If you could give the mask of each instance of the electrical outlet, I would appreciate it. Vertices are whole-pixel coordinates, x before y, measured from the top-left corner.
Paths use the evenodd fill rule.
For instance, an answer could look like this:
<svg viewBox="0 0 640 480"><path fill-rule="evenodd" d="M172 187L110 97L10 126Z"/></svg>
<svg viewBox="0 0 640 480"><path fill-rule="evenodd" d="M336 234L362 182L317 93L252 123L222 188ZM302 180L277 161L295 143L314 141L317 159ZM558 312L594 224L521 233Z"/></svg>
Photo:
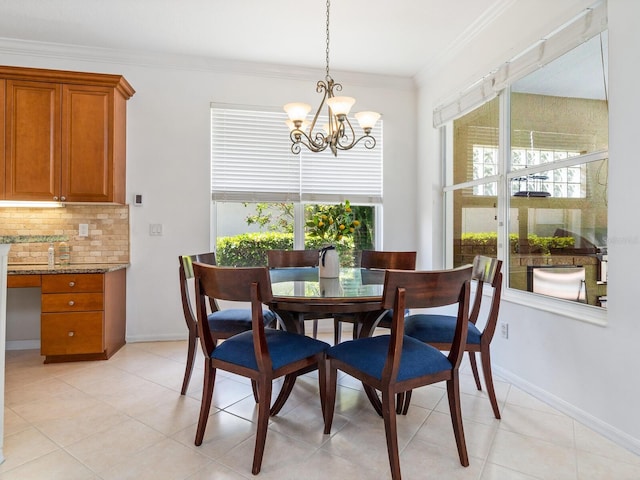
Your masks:
<svg viewBox="0 0 640 480"><path fill-rule="evenodd" d="M504 322L500 324L502 338L507 339L508 339L509 335L509 324Z"/></svg>
<svg viewBox="0 0 640 480"><path fill-rule="evenodd" d="M79 236L82 237L88 237L89 235L88 224L79 224Z"/></svg>

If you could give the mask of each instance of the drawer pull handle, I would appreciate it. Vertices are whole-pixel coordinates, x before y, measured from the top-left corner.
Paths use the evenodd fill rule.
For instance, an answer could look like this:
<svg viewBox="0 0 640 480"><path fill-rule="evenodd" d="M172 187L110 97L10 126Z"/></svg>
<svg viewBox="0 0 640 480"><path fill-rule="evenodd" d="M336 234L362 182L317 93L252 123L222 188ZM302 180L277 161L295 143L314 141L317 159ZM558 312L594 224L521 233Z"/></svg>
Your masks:
<svg viewBox="0 0 640 480"><path fill-rule="evenodd" d="M73 331L69 331L68 334L69 337L73 337L75 334L75 332Z"/></svg>
<svg viewBox="0 0 640 480"><path fill-rule="evenodd" d="M69 306L72 306L76 303L72 300L70 300L68 303Z"/></svg>
<svg viewBox="0 0 640 480"><path fill-rule="evenodd" d="M75 286L75 282L74 281L70 281L69 284L70 287L74 287Z"/></svg>

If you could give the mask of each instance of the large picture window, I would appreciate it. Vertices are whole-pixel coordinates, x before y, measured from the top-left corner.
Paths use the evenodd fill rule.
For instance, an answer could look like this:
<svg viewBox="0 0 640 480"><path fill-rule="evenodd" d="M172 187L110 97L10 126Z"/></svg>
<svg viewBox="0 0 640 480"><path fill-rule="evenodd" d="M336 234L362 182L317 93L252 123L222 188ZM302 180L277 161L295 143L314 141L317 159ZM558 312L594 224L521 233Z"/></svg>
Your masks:
<svg viewBox="0 0 640 480"><path fill-rule="evenodd" d="M607 80L607 35L605 31L507 85L496 96L447 124L448 140L452 145L452 155L448 160L445 199L448 242L447 263L456 266L471 262L474 255L481 253L502 258L505 262L507 291L526 292L545 302L561 302L570 308L607 307L607 223L608 121Z"/></svg>
<svg viewBox="0 0 640 480"><path fill-rule="evenodd" d="M211 104L212 128L211 132L212 248L216 250L219 263L226 265L263 265L266 260L265 249L278 248L288 249L316 248L332 241L311 235L305 225L307 221L324 208L349 202L352 218L357 220L358 228L340 243L338 249L344 262L357 261L357 250L380 247L382 191L382 122L378 122L372 133L377 141L377 147L370 151L361 145L333 156L330 151L315 153L303 150L300 154L293 154L285 120L289 117L283 112L240 108Z"/></svg>

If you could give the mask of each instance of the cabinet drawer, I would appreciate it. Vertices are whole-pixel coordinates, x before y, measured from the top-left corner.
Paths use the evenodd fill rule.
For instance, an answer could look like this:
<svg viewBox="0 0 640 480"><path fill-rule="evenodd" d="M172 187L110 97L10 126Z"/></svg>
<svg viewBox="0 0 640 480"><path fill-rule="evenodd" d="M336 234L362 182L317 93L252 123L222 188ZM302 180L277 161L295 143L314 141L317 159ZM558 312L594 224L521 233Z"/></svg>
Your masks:
<svg viewBox="0 0 640 480"><path fill-rule="evenodd" d="M26 274L24 275L20 274L15 275L7 275L7 287L10 288L41 287L41 275L36 275Z"/></svg>
<svg viewBox="0 0 640 480"><path fill-rule="evenodd" d="M104 308L104 295L101 293L59 293L55 294L41 294L41 312L72 312L95 311L102 311Z"/></svg>
<svg viewBox="0 0 640 480"><path fill-rule="evenodd" d="M68 274L42 275L42 284L41 288L43 294L48 293L86 292L104 292L104 274L97 274Z"/></svg>
<svg viewBox="0 0 640 480"><path fill-rule="evenodd" d="M103 335L103 312L84 312L80 313L42 313L41 318L41 355L65 355L95 353L100 353L104 352Z"/></svg>

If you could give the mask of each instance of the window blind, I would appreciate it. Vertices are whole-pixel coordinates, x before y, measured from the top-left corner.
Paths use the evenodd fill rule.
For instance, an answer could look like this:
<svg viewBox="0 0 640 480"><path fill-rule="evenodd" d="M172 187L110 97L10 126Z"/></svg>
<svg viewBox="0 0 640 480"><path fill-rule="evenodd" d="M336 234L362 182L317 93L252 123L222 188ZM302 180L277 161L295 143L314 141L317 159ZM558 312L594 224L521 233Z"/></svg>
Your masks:
<svg viewBox="0 0 640 480"><path fill-rule="evenodd" d="M552 32L528 49L506 62L477 82L467 88L451 100L434 109L433 114L433 124L436 128L475 109L482 104L492 99L507 86L542 66L547 64L601 32L607 28L607 14L606 1L599 1L590 8L585 10L564 25Z"/></svg>
<svg viewBox="0 0 640 480"><path fill-rule="evenodd" d="M302 201L333 202L349 200L353 203L382 203L382 121L378 122L372 133L377 142L376 147L370 151L360 144L348 151L339 151L335 158L329 150L315 154L303 147L300 154L294 155L291 151L291 143L285 121L287 117L284 112L250 110L222 107L213 104L211 110L211 177L212 199L219 201L280 201L293 202Z"/></svg>

